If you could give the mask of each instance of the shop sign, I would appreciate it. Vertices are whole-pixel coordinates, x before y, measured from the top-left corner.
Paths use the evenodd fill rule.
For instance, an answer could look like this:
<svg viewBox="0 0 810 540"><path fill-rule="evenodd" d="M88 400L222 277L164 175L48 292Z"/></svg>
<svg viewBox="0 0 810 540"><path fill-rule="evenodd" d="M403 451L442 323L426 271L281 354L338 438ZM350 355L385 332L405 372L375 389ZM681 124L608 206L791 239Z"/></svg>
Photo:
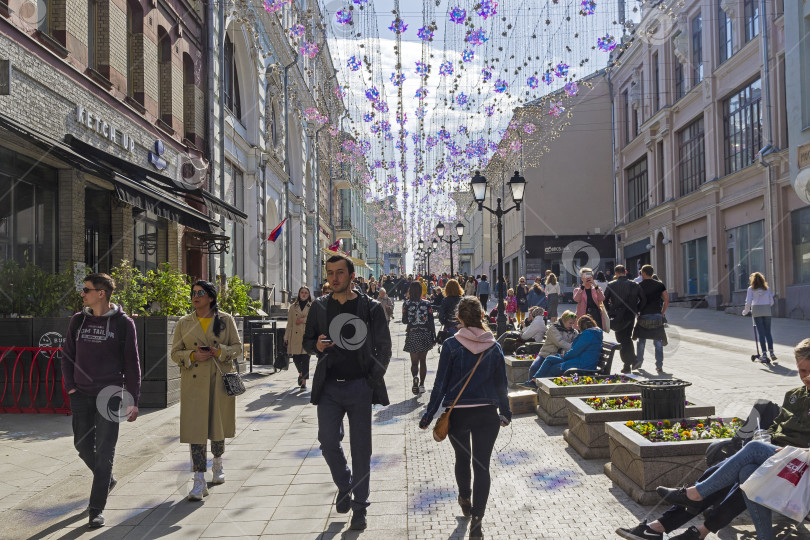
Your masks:
<svg viewBox="0 0 810 540"><path fill-rule="evenodd" d="M130 153L134 152L135 146L134 139L126 133L117 129L115 125L111 124L104 118L97 114L87 110L82 105L77 105L76 110L76 121L81 125L93 131L117 145L126 151Z"/></svg>

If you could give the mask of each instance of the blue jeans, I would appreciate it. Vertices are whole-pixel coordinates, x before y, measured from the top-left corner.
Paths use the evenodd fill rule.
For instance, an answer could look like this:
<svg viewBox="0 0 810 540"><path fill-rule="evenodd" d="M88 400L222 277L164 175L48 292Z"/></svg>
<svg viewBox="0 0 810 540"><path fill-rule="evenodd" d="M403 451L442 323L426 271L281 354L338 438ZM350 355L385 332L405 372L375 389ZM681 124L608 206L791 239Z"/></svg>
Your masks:
<svg viewBox="0 0 810 540"><path fill-rule="evenodd" d="M662 369L664 356L663 353L663 344L662 340L653 340L655 352L655 356L656 368ZM638 339L637 347L636 366L640 367L643 362L646 342L647 340L643 338Z"/></svg>
<svg viewBox="0 0 810 540"><path fill-rule="evenodd" d="M545 359L544 357L538 355L538 356L533 362L529 369L529 376L526 382L531 383L535 377L536 379L535 373L539 370L543 363Z"/></svg>
<svg viewBox="0 0 810 540"><path fill-rule="evenodd" d="M699 494L704 498L720 490L739 482L741 484L763 463L775 454L778 447L773 445L757 441L752 441L747 444L735 455L725 460L717 471L704 481L698 482L695 486ZM745 497L746 504L756 529L758 540L773 540L774 536L772 531L771 510L753 502Z"/></svg>
<svg viewBox="0 0 810 540"><path fill-rule="evenodd" d="M759 341L763 354L767 351L773 352L773 341L771 333L771 321L772 317L768 316L763 317L754 317L754 321L757 331ZM767 344L767 350L766 347L766 342Z"/></svg>

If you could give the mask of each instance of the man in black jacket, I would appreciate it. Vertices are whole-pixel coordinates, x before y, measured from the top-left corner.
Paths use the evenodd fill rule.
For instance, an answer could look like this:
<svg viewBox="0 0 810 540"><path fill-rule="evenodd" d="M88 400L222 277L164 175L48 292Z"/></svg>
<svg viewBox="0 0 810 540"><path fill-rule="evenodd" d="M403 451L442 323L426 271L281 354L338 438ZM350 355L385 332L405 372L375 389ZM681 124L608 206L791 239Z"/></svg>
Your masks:
<svg viewBox="0 0 810 540"><path fill-rule="evenodd" d="M611 328L615 333L617 341L620 345L620 353L623 363L622 373L629 374L636 360L636 354L632 339L632 333L636 317L645 301L644 293L640 286L627 278L625 267L617 264L614 269L615 280L610 282L607 286L605 294L605 302L611 322Z"/></svg>
<svg viewBox="0 0 810 540"><path fill-rule="evenodd" d="M336 511L341 514L353 510L350 529L361 530L366 528L366 511L370 489L370 464L372 448L371 425L372 404L389 405L384 378L392 353L391 340L386 316L380 303L352 288L355 264L344 255L334 255L327 260L326 270L332 293L314 301L308 315L303 340L304 349L318 358L312 384L311 403L317 406L318 436L322 453L330 469L333 480L338 488ZM348 414L353 472L349 468L341 444L343 437L343 418Z"/></svg>

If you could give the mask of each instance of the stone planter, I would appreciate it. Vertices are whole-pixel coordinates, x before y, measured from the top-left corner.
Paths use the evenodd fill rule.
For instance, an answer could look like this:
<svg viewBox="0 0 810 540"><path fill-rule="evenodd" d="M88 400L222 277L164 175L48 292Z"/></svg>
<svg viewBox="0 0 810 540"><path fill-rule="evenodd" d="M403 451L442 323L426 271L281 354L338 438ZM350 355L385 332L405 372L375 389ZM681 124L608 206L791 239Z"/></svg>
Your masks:
<svg viewBox="0 0 810 540"><path fill-rule="evenodd" d="M566 398L599 395L628 394L638 393L638 388L634 382L607 384L593 384L569 386L558 386L549 379L536 379L538 387L538 405L536 411L538 416L548 425L566 425L568 421ZM630 379L643 380L631 375L626 377Z"/></svg>
<svg viewBox="0 0 810 540"><path fill-rule="evenodd" d="M566 399L569 429L564 431L563 436L570 446L586 459L601 458L606 458L610 456L608 436L605 430L605 423L610 422L623 422L642 419L642 409L602 410L598 411L589 406L585 400L591 397L609 398L617 396L600 396L570 397ZM707 417L715 414L715 406L703 405L690 400L691 404L686 406L687 417Z"/></svg>
<svg viewBox="0 0 810 540"><path fill-rule="evenodd" d="M705 451L715 441L728 439L711 439L665 442L651 442L621 422L607 422L604 427L609 439L610 462L605 464L604 473L634 500L643 505L661 504L661 499L654 490L659 486L672 486L692 485L706 469Z"/></svg>
<svg viewBox="0 0 810 540"><path fill-rule="evenodd" d="M529 369L533 361L533 357L525 358L518 358L514 355L510 355L505 357L506 370L509 387L516 388L516 384L524 382L528 379L529 373Z"/></svg>

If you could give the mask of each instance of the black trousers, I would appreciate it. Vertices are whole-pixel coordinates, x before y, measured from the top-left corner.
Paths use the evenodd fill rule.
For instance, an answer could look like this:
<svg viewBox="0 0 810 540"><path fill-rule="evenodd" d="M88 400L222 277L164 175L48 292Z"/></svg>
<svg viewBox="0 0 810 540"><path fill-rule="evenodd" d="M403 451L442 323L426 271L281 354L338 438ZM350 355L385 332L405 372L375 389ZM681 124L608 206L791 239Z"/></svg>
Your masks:
<svg viewBox="0 0 810 540"><path fill-rule="evenodd" d="M486 507L491 484L489 468L492 453L500 428L500 420L497 410L494 406L454 408L450 416L450 426L448 436L455 453L455 474L460 497L472 499L472 515L483 517ZM473 473L471 479L471 464Z"/></svg>
<svg viewBox="0 0 810 540"><path fill-rule="evenodd" d="M623 364L623 368L626 370L632 368L636 360L636 352L632 338L633 324L629 324L628 326L620 330L616 330L615 333L616 339L620 346L620 354Z"/></svg>
<svg viewBox="0 0 810 540"><path fill-rule="evenodd" d="M309 378L310 355L306 354L298 354L293 356L293 361L295 365L298 372L302 374L302 378L307 379Z"/></svg>
<svg viewBox="0 0 810 540"><path fill-rule="evenodd" d="M485 312L487 311L488 294L481 294L480 296L479 294L479 299Z"/></svg>
<svg viewBox="0 0 810 540"><path fill-rule="evenodd" d="M704 524L709 531L716 533L727 525L737 516L746 510L746 506L742 491L737 483L730 488L721 490L703 499L703 508L711 507L705 519ZM681 506L672 506L658 519L667 533L677 529L694 518L696 516ZM721 464L717 464L707 469L699 480L706 480Z"/></svg>
<svg viewBox="0 0 810 540"><path fill-rule="evenodd" d="M111 397L104 408L97 407L97 396L85 394L78 390L69 396L72 415L72 425L74 436L74 445L80 457L94 475L90 494L89 507L95 510L103 510L106 505L112 474L115 449L119 432L119 424L115 415L120 406L121 400L120 393Z"/></svg>

